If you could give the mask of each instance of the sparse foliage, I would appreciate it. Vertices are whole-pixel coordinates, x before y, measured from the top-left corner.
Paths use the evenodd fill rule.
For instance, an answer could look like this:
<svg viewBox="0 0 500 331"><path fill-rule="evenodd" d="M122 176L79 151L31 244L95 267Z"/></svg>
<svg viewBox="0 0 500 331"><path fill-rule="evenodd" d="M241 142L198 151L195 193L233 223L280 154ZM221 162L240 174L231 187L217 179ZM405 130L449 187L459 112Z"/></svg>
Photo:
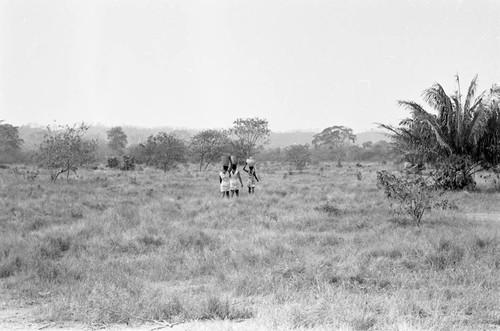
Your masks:
<svg viewBox="0 0 500 331"><path fill-rule="evenodd" d="M230 130L230 134L234 135L235 139L233 142L234 146L242 153L244 157L250 157L254 152L258 144L264 145L269 142L270 129L268 127L268 120L257 118L239 118L233 122L234 126Z"/></svg>
<svg viewBox="0 0 500 331"><path fill-rule="evenodd" d="M95 153L97 146L97 140L84 139L84 135L89 127L83 123L79 125L67 126L60 126L53 130L49 125L46 130L42 141L38 149L38 156L42 165L50 170L51 178L55 182L60 174L66 173L66 179L69 180L69 175L71 171L76 172L79 167L94 162L95 158Z"/></svg>
<svg viewBox="0 0 500 331"><path fill-rule="evenodd" d="M288 147L285 152L286 156L286 161L295 167L295 169L301 171L305 168L307 164L311 159L309 149L309 144L302 145L298 144L294 145Z"/></svg>
<svg viewBox="0 0 500 331"><path fill-rule="evenodd" d="M384 189L385 196L391 200L391 206L395 203L400 212L410 216L415 225L420 225L422 217L426 211L435 208L444 208L448 205L448 200L438 200L438 196L442 195L442 191L438 191L433 178L427 178L421 175L416 175L408 174L403 177L399 177L384 170L377 172L377 187Z"/></svg>
<svg viewBox="0 0 500 331"><path fill-rule="evenodd" d="M222 153L229 147L230 143L227 132L223 130L205 130L198 133L191 138L190 145L190 151L195 156L197 161L199 161L199 170L201 171L205 163L204 171L212 163L217 161Z"/></svg>

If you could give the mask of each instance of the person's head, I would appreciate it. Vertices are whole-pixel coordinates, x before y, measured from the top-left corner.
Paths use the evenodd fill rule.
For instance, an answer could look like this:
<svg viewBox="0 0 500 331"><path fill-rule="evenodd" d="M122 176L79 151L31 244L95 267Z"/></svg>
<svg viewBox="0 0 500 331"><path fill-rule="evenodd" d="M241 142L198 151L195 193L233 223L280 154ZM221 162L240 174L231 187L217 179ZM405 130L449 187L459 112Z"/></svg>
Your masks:
<svg viewBox="0 0 500 331"><path fill-rule="evenodd" d="M232 169L235 170L236 170L237 166L237 164L232 164Z"/></svg>
<svg viewBox="0 0 500 331"><path fill-rule="evenodd" d="M252 170L254 169L254 166L249 166L249 169Z"/></svg>
<svg viewBox="0 0 500 331"><path fill-rule="evenodd" d="M228 170L228 166L227 165L223 165L223 170L226 171Z"/></svg>

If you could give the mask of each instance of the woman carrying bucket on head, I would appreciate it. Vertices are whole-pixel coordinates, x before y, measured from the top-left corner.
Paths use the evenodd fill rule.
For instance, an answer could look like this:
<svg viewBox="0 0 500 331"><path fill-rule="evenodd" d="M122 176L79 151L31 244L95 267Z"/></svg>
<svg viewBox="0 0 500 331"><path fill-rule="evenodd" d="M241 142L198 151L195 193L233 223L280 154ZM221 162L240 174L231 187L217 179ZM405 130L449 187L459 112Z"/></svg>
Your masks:
<svg viewBox="0 0 500 331"><path fill-rule="evenodd" d="M255 182L256 179L258 183L260 181L259 180L256 174L255 167L255 161L254 159L250 157L246 162L245 166L244 166L243 170L248 173L249 177L248 181L247 182L248 190L249 194L254 194ZM246 169L247 165L250 166L248 170Z"/></svg>
<svg viewBox="0 0 500 331"><path fill-rule="evenodd" d="M226 197L229 198L230 184L230 179L231 177L229 169L230 160L228 155L222 155L221 160L222 165L223 169L219 174L220 185L221 195L222 198Z"/></svg>
<svg viewBox="0 0 500 331"><path fill-rule="evenodd" d="M236 193L236 197L239 197L239 185L240 183L243 188L243 184L240 173L237 169L238 161L236 157L234 156L230 157L231 161L230 180L230 185L231 197L233 197Z"/></svg>

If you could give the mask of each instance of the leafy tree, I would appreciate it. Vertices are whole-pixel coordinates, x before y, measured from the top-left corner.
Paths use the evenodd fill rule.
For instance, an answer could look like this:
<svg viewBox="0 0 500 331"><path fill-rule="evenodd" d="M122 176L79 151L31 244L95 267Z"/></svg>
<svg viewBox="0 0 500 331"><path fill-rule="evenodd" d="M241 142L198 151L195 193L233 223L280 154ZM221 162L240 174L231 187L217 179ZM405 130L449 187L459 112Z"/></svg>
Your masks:
<svg viewBox="0 0 500 331"><path fill-rule="evenodd" d="M10 124L1 124L4 121L0 121L0 155L2 158L0 162L4 162L15 159L15 158L20 151L20 147L23 143L23 139L19 137L18 127L13 126Z"/></svg>
<svg viewBox="0 0 500 331"><path fill-rule="evenodd" d="M498 120L498 103L499 89L495 86L489 93L483 92L476 98L477 76L470 83L465 99L461 98L460 81L457 74L456 78L457 88L451 96L447 95L441 85L437 83L423 92L423 98L436 114L427 111L420 105L412 101L398 101L399 105L404 108L410 110L412 116L400 122L399 127L381 124L380 126L391 132L395 148L404 160L414 163L421 163L428 162L439 166L452 167L444 172L448 174L454 174L460 177L459 182L452 178L447 182L454 183L452 188L461 188L473 184L472 174L482 168L488 168L498 165L498 157L495 151L500 145L500 128ZM456 182L462 183L457 187Z"/></svg>
<svg viewBox="0 0 500 331"><path fill-rule="evenodd" d="M230 145L230 141L228 137L228 132L221 130L223 131L209 129L199 132L192 137L190 143L190 150L199 162L199 169L201 172L204 162L205 164L204 170L206 170L210 163L216 162L223 152Z"/></svg>
<svg viewBox="0 0 500 331"><path fill-rule="evenodd" d="M295 166L297 170L301 171L306 167L307 163L311 161L311 156L309 150L309 144L302 145L298 144L290 146L286 149L286 158L285 156L286 161Z"/></svg>
<svg viewBox="0 0 500 331"><path fill-rule="evenodd" d="M145 144L142 145L142 153L147 164L154 166L165 171L169 170L176 167L178 163L185 163L187 158L188 149L185 143L173 134L168 134L164 132L161 132L154 136L153 135L149 136Z"/></svg>
<svg viewBox="0 0 500 331"><path fill-rule="evenodd" d="M71 171L76 172L78 168L83 165L89 164L95 161L95 154L97 146L97 140L88 140L83 137L89 127L83 123L79 125L67 126L60 126L56 129L52 129L48 125L42 141L38 149L38 155L42 165L46 167L50 170L51 178L55 182L60 174L66 173L66 179L69 180L69 175Z"/></svg>
<svg viewBox="0 0 500 331"><path fill-rule="evenodd" d="M326 145L334 148L338 148L343 146L349 141L355 142L356 138L351 129L347 127L343 126L333 126L324 129L321 133L314 135L312 143L316 147Z"/></svg>
<svg viewBox="0 0 500 331"><path fill-rule="evenodd" d="M340 161L342 159L346 157L346 151L345 147L349 141L355 142L356 138L352 131L352 129L344 126L333 126L325 128L321 133L314 135L312 143L316 149L327 148L329 153L335 153Z"/></svg>
<svg viewBox="0 0 500 331"><path fill-rule="evenodd" d="M127 143L127 136L121 127L117 126L119 127L113 127L107 131L106 131L108 139L108 145L112 150L116 152L120 152L126 147Z"/></svg>
<svg viewBox="0 0 500 331"><path fill-rule="evenodd" d="M269 143L270 130L268 127L268 120L258 118L247 118L246 119L240 118L233 122L234 126L228 131L237 138L233 141L233 145L236 150L241 152L243 157L250 157L255 151L258 144L264 145Z"/></svg>

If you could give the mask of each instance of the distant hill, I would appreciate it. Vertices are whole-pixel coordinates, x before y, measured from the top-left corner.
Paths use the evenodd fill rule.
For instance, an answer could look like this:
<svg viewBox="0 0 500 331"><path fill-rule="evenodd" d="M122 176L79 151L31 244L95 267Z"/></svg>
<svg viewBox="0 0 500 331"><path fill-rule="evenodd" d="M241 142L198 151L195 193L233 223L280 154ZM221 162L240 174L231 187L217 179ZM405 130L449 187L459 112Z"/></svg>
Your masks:
<svg viewBox="0 0 500 331"><path fill-rule="evenodd" d="M270 139L270 147L283 147L288 146L294 144L311 144L314 136L317 132L312 132L296 131L294 132L289 132L281 133L271 132ZM389 142L390 138L384 132L374 131L369 131L356 134L356 145L362 145L364 142L371 141L375 143L379 141L384 141Z"/></svg>
<svg viewBox="0 0 500 331"><path fill-rule="evenodd" d="M390 142L390 139L385 132L371 131L367 132L363 132L358 134L356 134L356 140L355 144L357 145L361 145L365 142L371 141L371 142L375 143L379 141L383 141Z"/></svg>
<svg viewBox="0 0 500 331"><path fill-rule="evenodd" d="M294 144L311 144L313 137L317 132L312 132L295 131L291 132L271 132L270 137L270 142L269 147L273 148L274 147L283 147L288 146Z"/></svg>

